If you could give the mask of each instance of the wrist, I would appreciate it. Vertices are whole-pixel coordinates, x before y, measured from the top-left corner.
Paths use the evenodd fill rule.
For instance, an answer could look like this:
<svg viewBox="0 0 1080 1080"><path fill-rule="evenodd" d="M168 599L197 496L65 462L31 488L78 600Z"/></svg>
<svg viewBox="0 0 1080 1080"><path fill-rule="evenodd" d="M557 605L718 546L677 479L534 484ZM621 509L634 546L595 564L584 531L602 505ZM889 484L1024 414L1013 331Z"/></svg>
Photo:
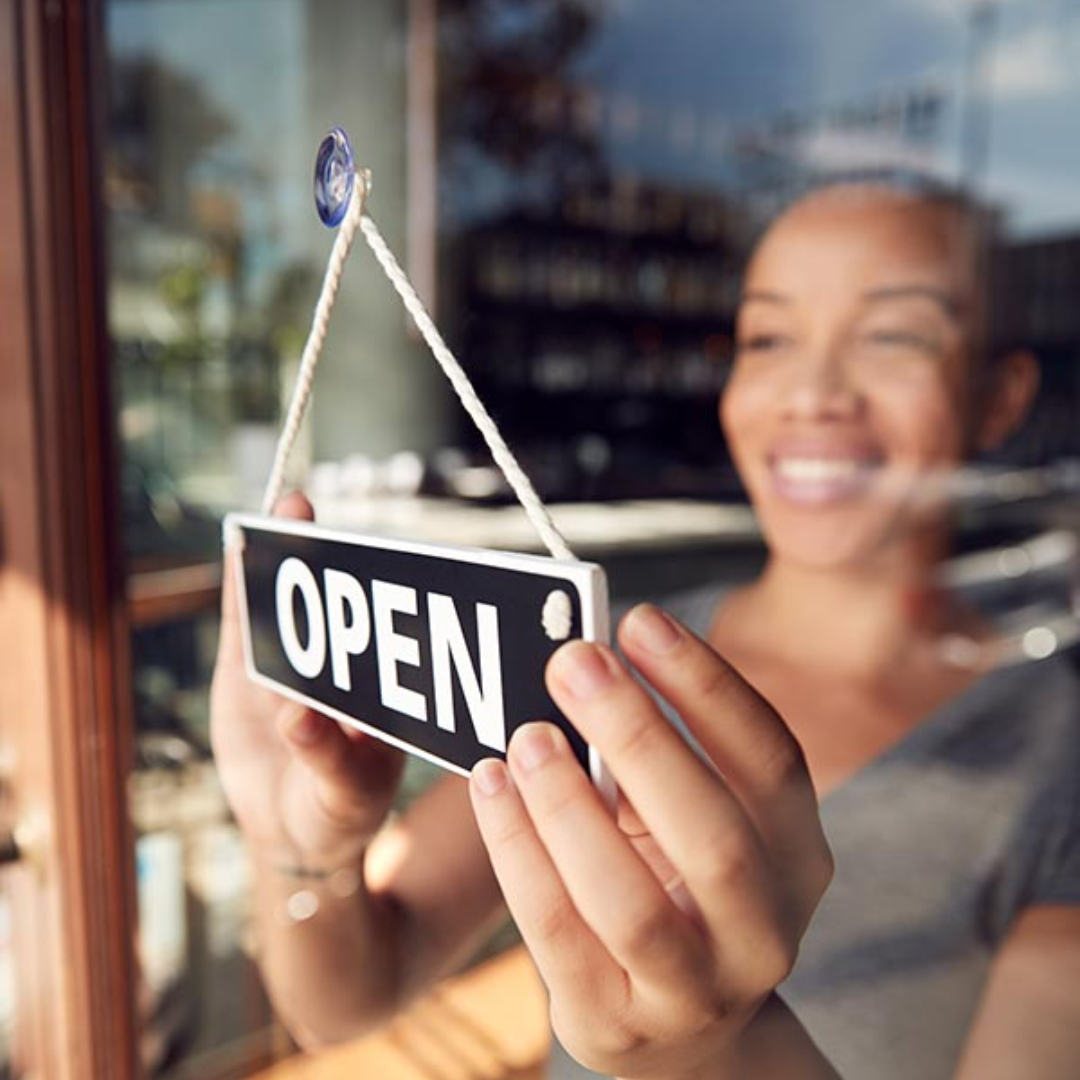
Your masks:
<svg viewBox="0 0 1080 1080"><path fill-rule="evenodd" d="M320 914L340 910L343 903L352 906L364 891L363 856L334 866L328 862L297 861L294 853L264 852L255 855L253 859L261 904L277 925L288 926L310 921Z"/></svg>
<svg viewBox="0 0 1080 1080"><path fill-rule="evenodd" d="M781 998L774 992L764 1002L733 1048L729 1066L716 1074L726 1080L839 1080L839 1075L818 1048L800 1021Z"/></svg>
<svg viewBox="0 0 1080 1080"><path fill-rule="evenodd" d="M306 882L311 883L328 882L341 874L356 873L363 862L361 858L333 864L321 861L312 862L294 857L269 856L255 859L261 870L295 882Z"/></svg>
<svg viewBox="0 0 1080 1080"><path fill-rule="evenodd" d="M276 839L259 842L248 839L247 850L254 868L258 874L274 875L297 881L304 880L315 882L328 880L342 871L352 871L362 869L370 843L352 837L347 842L330 846L306 849L285 836Z"/></svg>
<svg viewBox="0 0 1080 1080"><path fill-rule="evenodd" d="M773 993L763 1002L743 1029L722 1047L707 1054L707 1058L681 1069L672 1069L663 1074L665 1080L840 1080L839 1075L821 1053L801 1023L777 994Z"/></svg>
<svg viewBox="0 0 1080 1080"><path fill-rule="evenodd" d="M250 850L251 863L257 877L274 891L313 890L317 893L344 897L354 895L362 885L366 851L362 850L349 854L311 856L291 848L275 847Z"/></svg>
<svg viewBox="0 0 1080 1080"><path fill-rule="evenodd" d="M295 884L308 883L315 885L330 882L344 874L359 874L363 868L365 853L360 851L351 857L317 857L300 855L294 852L270 851L252 853L252 861L257 874L277 877Z"/></svg>

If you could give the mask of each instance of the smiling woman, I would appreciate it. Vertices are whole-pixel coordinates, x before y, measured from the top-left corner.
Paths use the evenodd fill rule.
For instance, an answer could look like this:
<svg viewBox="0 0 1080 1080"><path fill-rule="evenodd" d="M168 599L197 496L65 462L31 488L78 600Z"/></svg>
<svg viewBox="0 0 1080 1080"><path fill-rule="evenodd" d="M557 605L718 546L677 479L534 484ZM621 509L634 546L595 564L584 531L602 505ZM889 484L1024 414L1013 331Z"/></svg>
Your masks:
<svg viewBox="0 0 1080 1080"><path fill-rule="evenodd" d="M855 556L886 561L914 539L909 517L926 482L947 474L973 452L998 444L1023 420L1038 383L1037 366L1028 352L988 356L984 238L976 229L976 211L947 196L917 196L881 185L837 184L802 200L771 226L748 267L737 324L735 366L721 406L725 435L774 553L811 564L842 563ZM925 510L918 539L927 540Z"/></svg>
<svg viewBox="0 0 1080 1080"><path fill-rule="evenodd" d="M783 714L805 750L839 872L811 927L785 995L844 1076L954 1076L963 1052L986 1076L1009 1075L985 1057L986 1019L971 1028L975 1013L1043 1008L1035 999L1007 1007L992 989L1010 954L1030 947L1025 925L1057 917L1053 905L1080 900L1080 884L1059 854L1040 866L1026 852L1060 842L1077 851L1071 766L1048 776L1046 760L1075 756L1077 687L1067 666L994 673L956 668L938 644L950 632L979 638L989 632L972 612L935 588L935 566L952 547L952 508L940 494L958 465L1003 440L1023 421L1039 379L1035 359L1024 351L995 352L987 330L986 239L972 227L982 218L959 200L877 184L830 185L798 202L770 226L749 264L738 322L736 364L721 406L724 429L769 543L770 559L760 579L692 617L711 641ZM1060 940L1062 971L1046 979L1061 992L1078 949L1076 908L1070 908ZM1066 1075L1080 1049L1069 1045L1058 1059L1048 1050L1044 1073L1032 1063L1025 1075ZM1056 823L1041 840L1032 834L1050 804ZM1000 766L1001 739L1010 740L1010 767ZM914 1059L895 1052L900 1045L920 1050Z"/></svg>
<svg viewBox="0 0 1080 1080"><path fill-rule="evenodd" d="M939 562L954 540L942 481L978 450L990 448L1021 424L1037 385L1036 361L1022 350L997 354L989 343L983 239L961 201L878 182L831 185L797 201L767 229L749 262L737 325L738 356L720 408L726 438L760 520L769 551L761 576L734 590L717 582L629 612L619 626L620 651L580 641L556 651L546 670L550 697L606 763L621 792L613 817L552 724L526 724L512 735L506 759L478 762L466 791L455 777L436 785L400 820L381 826L399 764L329 723L313 724L244 682L235 643L225 636L215 678L214 737L221 773L258 863L267 976L282 1013L309 1046L381 1024L440 973L505 900L547 985L558 1043L585 1067L626 1078L833 1077L997 1080L1015 1075L1066 1080L1080 1062L1080 868L1078 679L1061 660L1004 668L956 665L941 641L958 633L977 644L992 634L977 613L936 587ZM330 896L300 928L280 924L282 861L333 868L365 864L364 886L347 900ZM561 1055L554 1076L585 1075ZM386 845L411 853L391 865Z"/></svg>

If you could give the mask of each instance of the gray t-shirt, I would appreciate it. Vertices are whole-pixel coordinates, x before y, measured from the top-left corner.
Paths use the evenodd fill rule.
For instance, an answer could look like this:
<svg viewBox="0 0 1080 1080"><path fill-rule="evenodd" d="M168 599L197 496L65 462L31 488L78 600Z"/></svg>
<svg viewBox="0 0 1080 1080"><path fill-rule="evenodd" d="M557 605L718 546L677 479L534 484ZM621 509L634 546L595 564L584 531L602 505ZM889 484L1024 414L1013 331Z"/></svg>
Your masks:
<svg viewBox="0 0 1080 1080"><path fill-rule="evenodd" d="M780 991L840 1073L855 1080L944 1080L952 1076L994 954L1020 910L1039 904L1080 904L1080 679L1065 659L1050 660L1000 669L978 681L822 801L823 822L836 862L836 874L804 940L796 969ZM721 593L712 588L681 595L665 605L701 634ZM591 1076L555 1046L550 1073L552 1080L582 1080Z"/></svg>

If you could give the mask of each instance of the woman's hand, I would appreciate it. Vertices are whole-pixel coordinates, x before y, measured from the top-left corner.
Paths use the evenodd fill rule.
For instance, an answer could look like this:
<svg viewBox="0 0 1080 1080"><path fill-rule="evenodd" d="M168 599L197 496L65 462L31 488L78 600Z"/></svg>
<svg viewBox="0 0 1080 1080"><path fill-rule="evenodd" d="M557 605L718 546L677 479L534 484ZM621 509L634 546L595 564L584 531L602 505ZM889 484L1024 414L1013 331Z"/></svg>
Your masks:
<svg viewBox="0 0 1080 1080"><path fill-rule="evenodd" d="M256 858L283 866L328 870L355 865L383 821L399 783L404 761L400 752L356 730L337 723L250 681L244 667L237 584L240 569L239 552L226 550L220 642L211 693L211 735L215 759L229 801ZM311 520L311 504L298 494L285 498L275 511L279 516Z"/></svg>
<svg viewBox="0 0 1080 1080"><path fill-rule="evenodd" d="M584 1064L603 1073L645 1080L695 1080L741 1074L747 1033L763 1004L792 968L803 933L832 875L832 860L819 823L816 799L799 745L774 710L702 641L654 607L641 606L620 626L620 644L632 664L678 712L711 762L702 761L664 717L652 698L609 648L577 641L561 648L548 667L548 687L555 701L601 756L619 783L622 805L616 818L606 809L556 727L532 724L515 733L506 765L484 761L473 772L472 793L477 819L507 901L550 992L553 1025L562 1043Z"/></svg>

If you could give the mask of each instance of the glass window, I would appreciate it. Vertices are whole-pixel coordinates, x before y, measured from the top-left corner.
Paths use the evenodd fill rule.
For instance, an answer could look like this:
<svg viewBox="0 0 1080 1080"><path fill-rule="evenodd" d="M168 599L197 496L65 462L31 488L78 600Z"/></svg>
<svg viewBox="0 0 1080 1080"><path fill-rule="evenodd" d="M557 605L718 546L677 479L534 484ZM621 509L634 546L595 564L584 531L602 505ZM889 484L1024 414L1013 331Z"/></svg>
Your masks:
<svg viewBox="0 0 1080 1080"><path fill-rule="evenodd" d="M982 202L999 220L1000 259L1009 281L1000 312L1043 358L1046 388L1036 421L1008 450L1010 460L1029 462L1077 452L1075 363L1079 328L1066 297L1075 289L1080 212L1071 124L1080 91L1066 57L1079 18L1075 4L828 3L823 7L776 0L747 9L682 0L660 7L644 2L555 4L442 4L440 70L443 85L440 165L442 238L457 254L446 284L448 315L463 324L462 345L487 395L498 401L554 497L691 494L731 498L739 489L716 433L714 401L730 360L733 315L746 251L769 217L804 188L838 176L915 176L953 186Z"/></svg>
<svg viewBox="0 0 1080 1080"><path fill-rule="evenodd" d="M835 176L946 184L979 202L995 225L993 332L1038 354L1044 375L1033 419L991 462L1025 469L1044 495L1075 488L1080 439L1080 201L1077 197L1080 9L1068 0L1024 4L883 0L871 4L614 0L373 0L107 0L109 106L105 181L109 304L133 622L139 760L132 787L150 1059L158 1070L210 1077L239 1046L284 1052L259 983L246 924L247 881L240 844L216 780L208 741L206 691L215 646L221 514L258 505L332 239L312 211L313 152L326 129L341 123L375 180L370 212L415 279L541 493L550 500L604 506L600 518L580 516L584 555L598 550L627 594L709 570L743 574L761 558L759 540L746 512L693 527L705 507L745 508L745 496L716 423L716 403L729 375L743 262L766 221L797 193ZM322 519L432 538L499 544L509 492L368 252L357 241L334 314L309 419L293 457L290 481L307 485ZM993 525L1030 533L1046 507L1028 501Z"/></svg>

